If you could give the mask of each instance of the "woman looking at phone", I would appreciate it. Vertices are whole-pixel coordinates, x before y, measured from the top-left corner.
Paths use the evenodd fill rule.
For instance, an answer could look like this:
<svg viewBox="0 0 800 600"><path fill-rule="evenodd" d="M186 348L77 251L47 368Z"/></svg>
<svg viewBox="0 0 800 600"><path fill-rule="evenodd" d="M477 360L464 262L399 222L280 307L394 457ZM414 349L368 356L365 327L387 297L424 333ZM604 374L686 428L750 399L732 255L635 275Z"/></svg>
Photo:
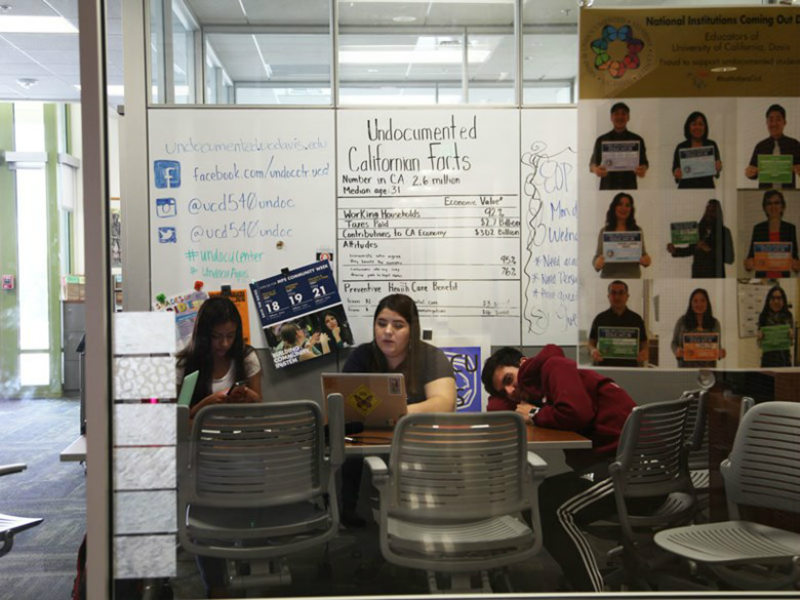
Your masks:
<svg viewBox="0 0 800 600"><path fill-rule="evenodd" d="M198 311L191 340L177 356L177 373L180 383L187 372L199 371L198 381L190 405L190 417L194 417L202 407L225 402L238 403L261 401L261 366L255 349L244 343L241 318L233 302L225 296L217 296L205 300Z"/></svg>

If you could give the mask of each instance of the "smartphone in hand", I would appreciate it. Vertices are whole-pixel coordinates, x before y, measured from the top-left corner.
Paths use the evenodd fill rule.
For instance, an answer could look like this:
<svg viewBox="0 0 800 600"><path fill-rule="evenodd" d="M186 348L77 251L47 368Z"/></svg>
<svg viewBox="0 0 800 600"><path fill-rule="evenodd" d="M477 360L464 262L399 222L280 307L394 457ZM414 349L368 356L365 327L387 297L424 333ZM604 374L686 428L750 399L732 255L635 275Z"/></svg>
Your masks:
<svg viewBox="0 0 800 600"><path fill-rule="evenodd" d="M226 394L226 396L230 396L233 390L238 387L242 386L246 386L247 382L247 380L242 380L234 383L228 390Z"/></svg>

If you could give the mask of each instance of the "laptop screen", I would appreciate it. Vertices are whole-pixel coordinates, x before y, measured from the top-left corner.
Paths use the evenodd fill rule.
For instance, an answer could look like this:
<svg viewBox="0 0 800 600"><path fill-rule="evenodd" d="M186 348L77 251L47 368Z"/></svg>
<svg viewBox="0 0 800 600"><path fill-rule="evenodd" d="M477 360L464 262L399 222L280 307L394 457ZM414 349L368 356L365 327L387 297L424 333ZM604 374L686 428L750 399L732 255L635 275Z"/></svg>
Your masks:
<svg viewBox="0 0 800 600"><path fill-rule="evenodd" d="M185 406L189 406L196 386L199 373L199 371L194 371L184 376L182 383L181 390L177 402L178 405Z"/></svg>

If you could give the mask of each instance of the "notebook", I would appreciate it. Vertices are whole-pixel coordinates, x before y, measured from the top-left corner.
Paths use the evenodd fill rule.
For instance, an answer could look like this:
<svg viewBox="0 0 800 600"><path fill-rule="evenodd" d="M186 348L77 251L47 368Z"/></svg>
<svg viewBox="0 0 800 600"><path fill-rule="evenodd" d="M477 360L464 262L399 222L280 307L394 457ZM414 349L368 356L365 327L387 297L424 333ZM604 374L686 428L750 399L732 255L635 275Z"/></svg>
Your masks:
<svg viewBox="0 0 800 600"><path fill-rule="evenodd" d="M199 371L194 371L184 376L182 383L181 390L177 402L178 405L189 406L196 386L199 374Z"/></svg>
<svg viewBox="0 0 800 600"><path fill-rule="evenodd" d="M366 428L392 428L402 416L406 414L407 400L404 378L402 374L392 373L321 373L321 379L323 398L326 399L331 393L341 393L344 399L344 422L362 422Z"/></svg>

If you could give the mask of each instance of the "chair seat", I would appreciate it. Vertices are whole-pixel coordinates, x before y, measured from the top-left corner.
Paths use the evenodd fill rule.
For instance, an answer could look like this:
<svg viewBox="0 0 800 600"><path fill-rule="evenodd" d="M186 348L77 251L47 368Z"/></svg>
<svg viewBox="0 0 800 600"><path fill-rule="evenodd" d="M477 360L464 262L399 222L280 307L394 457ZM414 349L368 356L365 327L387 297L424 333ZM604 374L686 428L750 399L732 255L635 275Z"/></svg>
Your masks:
<svg viewBox="0 0 800 600"><path fill-rule="evenodd" d="M330 527L331 519L329 511L310 502L305 502L288 505L256 508L234 508L191 505L188 511L186 525L188 533L196 538L208 538L218 540L250 540L301 535Z"/></svg>
<svg viewBox="0 0 800 600"><path fill-rule="evenodd" d="M389 545L397 552L406 551L427 554L435 554L438 559L455 559L480 554L491 556L501 551L523 550L534 545L536 539L533 532L522 520L508 515L471 522L462 522L446 524L411 522L389 517L387 527Z"/></svg>
<svg viewBox="0 0 800 600"><path fill-rule="evenodd" d="M750 562L781 561L800 554L800 534L748 521L726 521L728 522L711 523L674 528L658 532L654 539L657 544L665 549L690 559L713 564L729 564Z"/></svg>
<svg viewBox="0 0 800 600"><path fill-rule="evenodd" d="M4 536L9 533L13 535L17 533L40 524L43 520L43 518L29 518L13 516L12 515L0 514L0 536Z"/></svg>

